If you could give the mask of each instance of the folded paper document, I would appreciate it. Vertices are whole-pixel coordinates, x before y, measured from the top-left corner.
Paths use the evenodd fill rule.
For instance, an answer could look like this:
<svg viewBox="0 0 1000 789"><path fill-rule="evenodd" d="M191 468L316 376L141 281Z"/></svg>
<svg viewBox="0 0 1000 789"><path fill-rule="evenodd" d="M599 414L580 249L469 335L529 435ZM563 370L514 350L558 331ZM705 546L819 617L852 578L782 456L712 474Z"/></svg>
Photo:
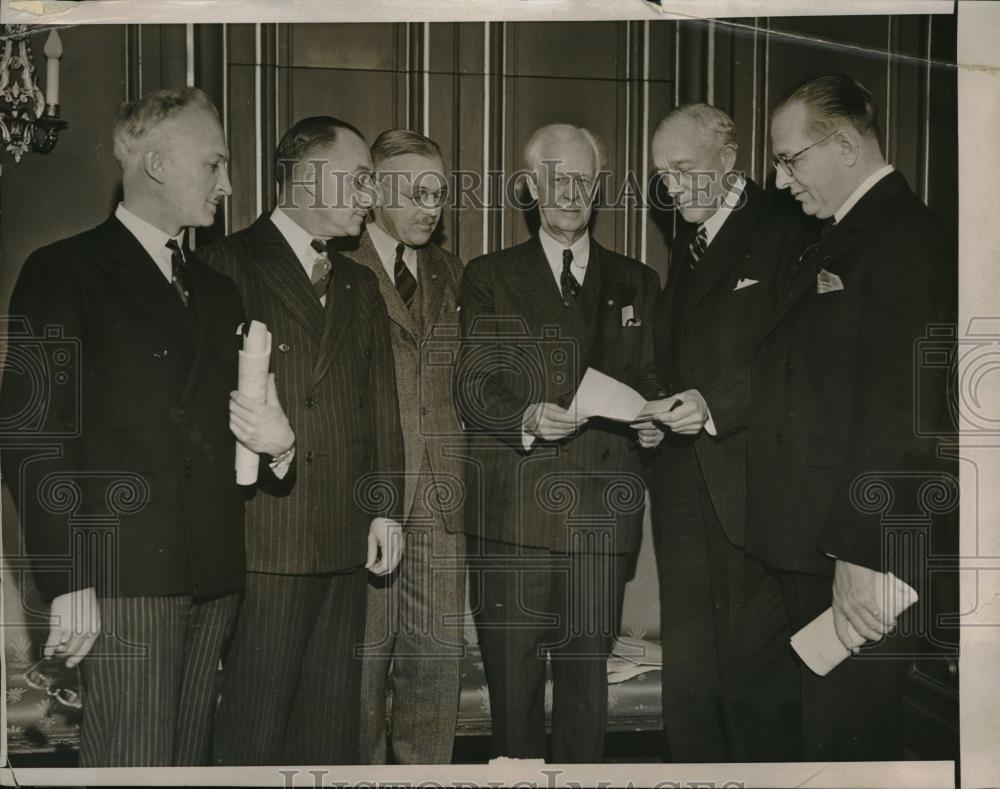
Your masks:
<svg viewBox="0 0 1000 789"><path fill-rule="evenodd" d="M851 654L835 633L832 607L828 609L792 636L791 641L792 646L803 661L813 672L820 676L825 676ZM889 573L886 577L885 589L887 610L894 620L918 600L918 596L914 589ZM854 646L860 646L867 641L848 624L849 638Z"/></svg>
<svg viewBox="0 0 1000 789"><path fill-rule="evenodd" d="M243 340L243 348L238 351L238 392L261 402L266 399L267 383L271 350L271 335L264 323L253 320ZM235 468L238 485L253 485L257 480L259 465L259 455L237 441Z"/></svg>
<svg viewBox="0 0 1000 789"><path fill-rule="evenodd" d="M569 411L582 417L601 417L615 421L628 423L634 421L647 404L645 398L632 388L592 368L587 368Z"/></svg>

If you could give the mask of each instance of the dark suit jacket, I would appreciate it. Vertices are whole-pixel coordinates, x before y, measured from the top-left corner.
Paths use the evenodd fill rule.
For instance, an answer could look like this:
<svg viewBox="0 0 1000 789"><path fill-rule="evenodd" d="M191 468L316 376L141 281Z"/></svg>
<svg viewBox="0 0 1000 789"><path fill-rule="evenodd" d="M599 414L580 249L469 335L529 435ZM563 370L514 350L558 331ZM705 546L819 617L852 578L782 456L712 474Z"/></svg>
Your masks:
<svg viewBox="0 0 1000 789"><path fill-rule="evenodd" d="M688 249L697 226L684 222L671 249L670 275L655 315L655 340L657 373L667 395L695 388L706 398L718 436L703 431L694 437L667 435L656 456L655 476L670 474L672 463L685 461L692 446L717 514L730 541L743 546L746 520L746 427L750 404L750 363L754 349L773 311L778 271L790 264L805 246L806 233L800 216L748 180L741 204L728 217L699 262L696 274L680 269L688 264ZM678 279L682 273L691 277L690 286L678 304ZM754 284L736 289L741 280L757 280ZM669 500L662 503L669 518Z"/></svg>
<svg viewBox="0 0 1000 789"><path fill-rule="evenodd" d="M412 308L408 309L385 270L368 233L364 231L354 249L345 249L345 255L371 270L376 278L389 315L401 420L406 456L406 480L403 511L408 516L418 493L416 483L426 457L429 472L440 493L441 515L448 531L457 532L462 530L462 501L464 497L464 464L461 457L465 442L462 426L454 402L454 369L458 351L460 330L457 303L463 268L462 260L432 243L418 250L418 284Z"/></svg>
<svg viewBox="0 0 1000 789"><path fill-rule="evenodd" d="M520 245L472 260L465 270L461 299L463 347L458 378L459 407L471 436L466 532L493 540L565 551L573 547L570 534L593 532L594 545L617 553L635 550L640 545L644 494L641 458L627 427L594 418L577 435L554 443L537 441L529 453L522 449L521 422L528 405L545 401L569 405L585 369L591 366L639 390L647 399L659 393L654 370L651 321L659 284L655 272L636 261L614 253L593 242L586 277L598 285L595 315L565 307L539 241L536 236ZM630 305L640 325L622 327L622 309Z"/></svg>
<svg viewBox="0 0 1000 789"><path fill-rule="evenodd" d="M324 310L301 264L267 214L249 227L214 243L202 252L207 263L236 281L249 320L265 322L272 335L271 367L281 402L297 438L294 467L283 480L276 480L265 471L247 507L247 561L251 571L293 574L317 574L358 567L366 563L368 525L375 516L401 517L403 455L388 320L375 277L365 268L331 251L332 272Z"/></svg>
<svg viewBox="0 0 1000 789"><path fill-rule="evenodd" d="M913 575L892 561L883 562L882 527L887 515L918 514L925 506L918 491L935 469L936 440L915 430L919 402L921 422L944 424L947 368L918 365L920 342L931 324L955 324L957 271L954 246L932 214L909 189L902 175L894 171L868 191L801 266L797 276L783 287L784 293L769 330L756 353L752 373L752 406L749 436L749 518L747 549L774 567L809 573L831 573L834 565L825 553L856 564ZM838 275L844 289L821 294L816 291L819 269ZM894 500L887 508L886 489Z"/></svg>
<svg viewBox="0 0 1000 789"><path fill-rule="evenodd" d="M191 312L183 306L176 292L132 234L114 217L96 228L38 250L25 262L11 300L12 329L0 408L5 422L3 472L20 512L25 542L45 598L94 585L100 595L211 595L241 590L244 576L243 498L234 477L235 440L228 428L228 393L236 385L236 327L244 318L235 285L195 259L190 260Z"/></svg>

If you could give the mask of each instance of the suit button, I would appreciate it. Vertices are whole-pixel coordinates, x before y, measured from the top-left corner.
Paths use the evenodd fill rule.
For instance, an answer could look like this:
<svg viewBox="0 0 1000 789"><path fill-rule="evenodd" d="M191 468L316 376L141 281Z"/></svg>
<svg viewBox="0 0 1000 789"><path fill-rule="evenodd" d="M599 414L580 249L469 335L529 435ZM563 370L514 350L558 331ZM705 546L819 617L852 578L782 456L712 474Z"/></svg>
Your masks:
<svg viewBox="0 0 1000 789"><path fill-rule="evenodd" d="M290 349L290 348L289 344L285 343L280 343L278 346L278 350L283 353L287 353Z"/></svg>
<svg viewBox="0 0 1000 789"><path fill-rule="evenodd" d="M305 405L307 408L311 408L315 405L316 401L314 397L308 397L305 401Z"/></svg>
<svg viewBox="0 0 1000 789"><path fill-rule="evenodd" d="M176 406L171 408L170 415L172 421L179 424L184 421L186 413L184 408Z"/></svg>
<svg viewBox="0 0 1000 789"><path fill-rule="evenodd" d="M313 454L310 450L305 453L305 459L307 463L312 463L313 459Z"/></svg>
<svg viewBox="0 0 1000 789"><path fill-rule="evenodd" d="M601 454L601 458L604 460L608 460L610 457L610 451L608 450L604 450Z"/></svg>

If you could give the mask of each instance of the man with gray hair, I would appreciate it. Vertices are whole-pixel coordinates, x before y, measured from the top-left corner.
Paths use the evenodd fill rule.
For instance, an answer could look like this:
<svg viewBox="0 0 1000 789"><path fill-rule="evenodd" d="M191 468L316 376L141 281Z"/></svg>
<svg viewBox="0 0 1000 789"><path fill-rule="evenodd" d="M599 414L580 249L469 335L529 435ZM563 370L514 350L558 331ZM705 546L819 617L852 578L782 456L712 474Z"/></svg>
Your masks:
<svg viewBox="0 0 1000 789"><path fill-rule="evenodd" d="M787 625L779 616L767 621L757 615L781 596L776 579L745 552L746 428L749 412L749 366L754 345L773 310L776 274L793 260L805 243L797 214L736 170L738 146L735 124L725 112L708 104L685 104L670 111L659 124L652 139L652 156L682 221L671 249L668 283L656 311L655 345L659 381L669 396L648 404L639 436L644 446L656 446L652 494L654 541L658 561L664 665L662 670L664 726L673 762L765 761L792 758L795 732L789 730L797 690L773 664L788 662ZM775 630L768 655L753 655L758 674L747 670L748 651L761 630Z"/></svg>
<svg viewBox="0 0 1000 789"><path fill-rule="evenodd" d="M639 448L628 426L601 419L589 420L570 404L588 367L638 389L647 399L661 394L653 370L652 318L659 289L656 273L639 262L607 250L591 237L590 224L604 158L593 133L565 123L537 129L525 146L529 194L537 201L540 230L526 242L473 260L464 273L461 300L463 346L457 378L459 406L470 435L466 531L469 536L470 588L490 697L494 751L503 756L551 759L556 762L599 762L603 757L607 707L607 658L618 631L625 584L640 543L645 490ZM545 704L546 658L550 658L553 678L551 750L546 747Z"/></svg>
<svg viewBox="0 0 1000 789"><path fill-rule="evenodd" d="M389 318L406 463L404 502L404 550L398 574L369 578L367 641L362 680L361 762L366 763L437 764L451 761L461 682L461 659L464 652L465 540L462 530L464 471L461 457L465 442L453 395L454 360L458 350L458 298L463 262L431 241L447 197L445 166L437 143L413 130L397 129L383 132L370 147L378 196L357 246L344 254L374 272ZM392 681L391 744L387 742L386 699L388 682Z"/></svg>
<svg viewBox="0 0 1000 789"><path fill-rule="evenodd" d="M215 109L200 89L160 90L120 107L114 125L114 150L123 172L123 200L103 225L34 252L20 273L9 307L22 332L10 341L0 411L13 434L4 437L3 471L20 513L25 542L43 598L51 602L51 630L43 656L81 665L83 685L80 767L207 765L215 700L214 681L224 639L235 618L245 574L243 496L234 479L235 444L226 407L237 380L236 329L244 317L234 282L206 267L183 243L185 228L212 225L220 201L231 192L224 134ZM240 439L254 451L279 455L294 439L279 402L273 397L248 409ZM38 422L38 394L29 361L55 336L74 349L52 368L55 372Z"/></svg>

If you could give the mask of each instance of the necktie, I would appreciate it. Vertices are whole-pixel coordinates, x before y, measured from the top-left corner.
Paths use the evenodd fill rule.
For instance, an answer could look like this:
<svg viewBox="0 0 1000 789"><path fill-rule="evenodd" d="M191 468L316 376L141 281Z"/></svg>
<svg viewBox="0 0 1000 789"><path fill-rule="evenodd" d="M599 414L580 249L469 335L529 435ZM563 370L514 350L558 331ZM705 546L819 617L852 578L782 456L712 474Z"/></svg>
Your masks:
<svg viewBox="0 0 1000 789"><path fill-rule="evenodd" d="M701 259L707 247L707 232L703 224L701 224L689 245L688 252L688 265L693 270Z"/></svg>
<svg viewBox="0 0 1000 789"><path fill-rule="evenodd" d="M568 307L574 302L580 291L580 285L572 273L570 268L573 260L573 252L569 249L564 249L562 254L563 262L563 266L560 281L563 304Z"/></svg>
<svg viewBox="0 0 1000 789"><path fill-rule="evenodd" d="M313 266L310 278L315 291L318 298L323 298L326 294L330 278L330 273L332 265L329 259L326 243L318 239L314 239L311 243L311 247L316 252L318 256Z"/></svg>
<svg viewBox="0 0 1000 789"><path fill-rule="evenodd" d="M166 247L171 251L171 280L172 284L185 307L188 306L191 294L185 256L176 239L171 238L166 243Z"/></svg>
<svg viewBox="0 0 1000 789"><path fill-rule="evenodd" d="M403 260L403 255L405 248L404 243L399 243L396 248L394 267L394 283L401 297L408 308L411 306L417 286L416 280Z"/></svg>
<svg viewBox="0 0 1000 789"><path fill-rule="evenodd" d="M789 287L792 288L806 263L814 259L825 240L829 236L837 223L831 218L823 223L820 229L819 239L806 247L796 260L792 266L789 281ZM793 290L789 290L789 297L794 295Z"/></svg>

